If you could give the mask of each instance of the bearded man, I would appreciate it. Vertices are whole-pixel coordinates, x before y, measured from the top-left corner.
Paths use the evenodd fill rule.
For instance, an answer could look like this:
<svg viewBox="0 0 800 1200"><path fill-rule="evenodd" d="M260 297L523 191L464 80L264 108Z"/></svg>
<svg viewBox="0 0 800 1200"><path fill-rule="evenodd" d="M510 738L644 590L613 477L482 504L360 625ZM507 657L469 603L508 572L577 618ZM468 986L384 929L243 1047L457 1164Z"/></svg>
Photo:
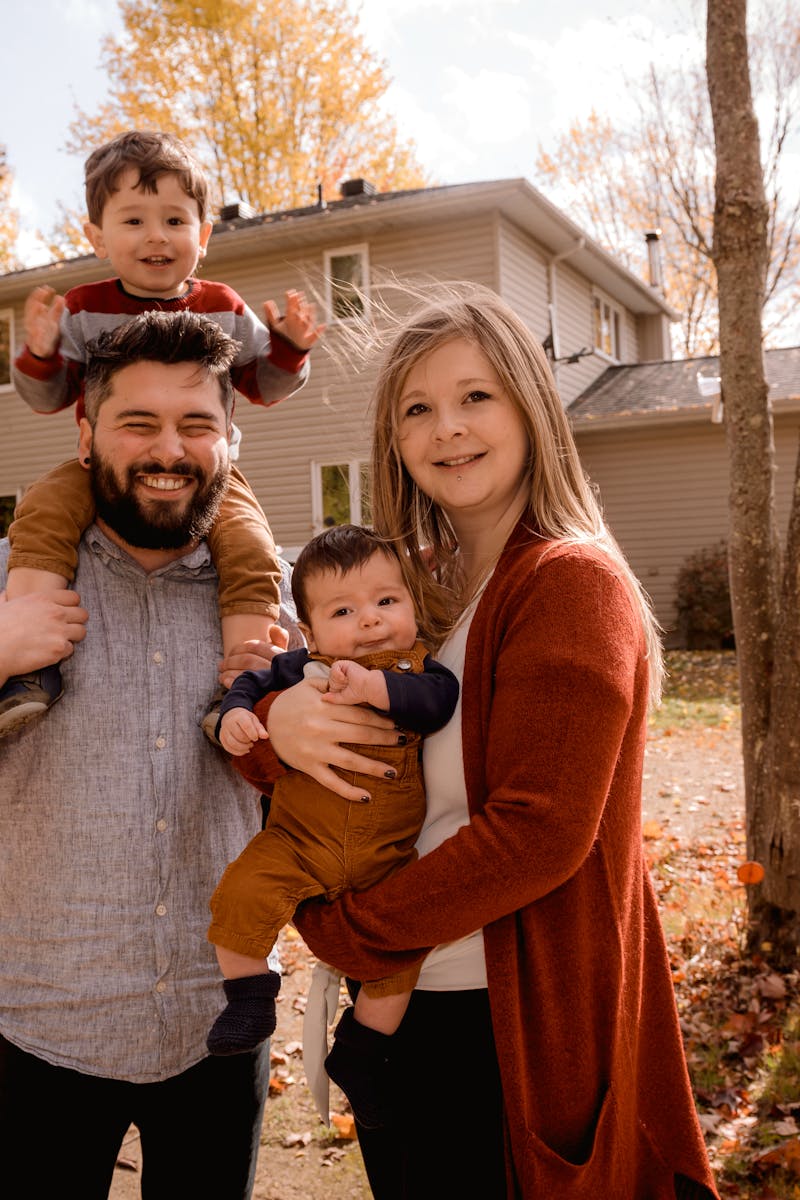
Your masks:
<svg viewBox="0 0 800 1200"><path fill-rule="evenodd" d="M192 313L147 312L95 339L86 374L86 416L80 427L79 458L91 476L98 516L81 540L75 588L89 613L88 632L77 652L62 663L66 694L43 721L32 721L0 743L0 1142L4 1183L9 1195L54 1195L66 1185L84 1200L107 1197L120 1144L131 1123L143 1139L143 1196L166 1200L184 1194L241 1200L251 1194L269 1074L269 1043L250 1055L208 1058L205 1034L224 1002L213 950L206 940L208 901L221 872L260 827L259 796L204 737L201 724L220 671L267 667L273 650L265 644L242 646L222 663L216 576L205 541L227 483L233 392L228 372L238 346L211 320ZM293 626L288 590L282 624ZM0 588L8 547L0 542Z"/></svg>

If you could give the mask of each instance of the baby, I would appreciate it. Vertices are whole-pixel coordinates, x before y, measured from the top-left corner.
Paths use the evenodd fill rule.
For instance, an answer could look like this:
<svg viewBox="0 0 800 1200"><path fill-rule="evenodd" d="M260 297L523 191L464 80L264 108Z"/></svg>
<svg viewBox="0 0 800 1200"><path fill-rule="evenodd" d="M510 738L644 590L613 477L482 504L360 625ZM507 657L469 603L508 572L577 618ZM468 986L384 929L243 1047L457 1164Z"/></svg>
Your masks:
<svg viewBox="0 0 800 1200"><path fill-rule="evenodd" d="M212 919L208 936L215 945L228 1003L210 1031L207 1045L212 1054L232 1054L250 1049L273 1033L280 977L265 962L281 928L290 921L298 904L313 896L337 897L346 888L365 889L416 856L414 845L424 819L425 801L420 758L421 738L448 723L459 697L456 676L433 659L419 639L419 621L399 560L391 545L369 530L348 524L327 529L304 546L293 569L292 588L301 628L310 647L277 655L269 670L241 673L223 700L217 735L244 775L256 783L258 742L268 736L254 709L261 698L310 676L325 678L338 703L367 704L390 715L403 733L401 746L358 747L358 751L391 763L387 780L347 776L367 792L359 802L347 801L301 772L289 770L274 785L266 825L225 872L211 900ZM362 1126L379 1127L385 1118L378 1103L380 1072L386 1069L390 1037L401 1021L418 974L417 967L401 975L362 984L354 1005L342 1015L325 1065L330 1077L342 1088Z"/></svg>

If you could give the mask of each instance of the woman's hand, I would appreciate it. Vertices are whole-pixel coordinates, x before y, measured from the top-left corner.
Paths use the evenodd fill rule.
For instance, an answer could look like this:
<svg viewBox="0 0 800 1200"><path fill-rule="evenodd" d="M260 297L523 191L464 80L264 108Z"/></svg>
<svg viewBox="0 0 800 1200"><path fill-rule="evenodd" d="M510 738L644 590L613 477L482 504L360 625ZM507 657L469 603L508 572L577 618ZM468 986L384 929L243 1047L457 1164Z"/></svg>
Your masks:
<svg viewBox="0 0 800 1200"><path fill-rule="evenodd" d="M398 732L392 720L367 708L328 704L323 699L327 683L319 679L306 679L276 696L271 704L266 724L274 751L283 762L303 772L346 799L358 801L364 797L364 790L347 783L332 770L333 765L347 772L358 772L380 778L390 769L389 764L368 758L344 747L341 743L358 743L370 745L398 745L403 735Z"/></svg>

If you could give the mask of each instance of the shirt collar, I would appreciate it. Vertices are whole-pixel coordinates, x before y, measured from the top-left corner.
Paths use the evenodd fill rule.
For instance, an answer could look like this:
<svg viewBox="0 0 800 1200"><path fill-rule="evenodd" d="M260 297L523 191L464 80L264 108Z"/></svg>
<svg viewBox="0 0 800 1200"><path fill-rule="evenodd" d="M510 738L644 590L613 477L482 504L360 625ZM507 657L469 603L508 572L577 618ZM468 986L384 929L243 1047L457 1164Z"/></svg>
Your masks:
<svg viewBox="0 0 800 1200"><path fill-rule="evenodd" d="M112 560L135 573L157 576L167 574L187 573L193 575L204 575L213 569L210 551L207 542L201 541L196 548L183 557L174 560L151 572L145 572L139 563L125 550L110 538L94 523L85 531L84 540L89 549L107 563Z"/></svg>

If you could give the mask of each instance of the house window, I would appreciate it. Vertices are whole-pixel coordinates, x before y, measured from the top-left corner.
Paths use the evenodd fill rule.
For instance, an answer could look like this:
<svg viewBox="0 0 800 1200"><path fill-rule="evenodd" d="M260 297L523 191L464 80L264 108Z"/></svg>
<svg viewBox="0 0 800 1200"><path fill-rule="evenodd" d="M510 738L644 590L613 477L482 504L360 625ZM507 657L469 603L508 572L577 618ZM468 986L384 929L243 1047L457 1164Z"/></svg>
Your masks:
<svg viewBox="0 0 800 1200"><path fill-rule="evenodd" d="M9 310L0 310L0 388L6 388L11 386L11 357L13 342L13 312Z"/></svg>
<svg viewBox="0 0 800 1200"><path fill-rule="evenodd" d="M327 306L330 321L343 321L365 315L368 303L369 282L368 253L366 245L356 245L325 252L325 271L327 294Z"/></svg>
<svg viewBox="0 0 800 1200"><path fill-rule="evenodd" d="M318 532L328 526L347 523L360 524L369 524L371 515L368 492L368 468L366 463L355 459L341 462L312 464L312 516L314 531Z"/></svg>
<svg viewBox="0 0 800 1200"><path fill-rule="evenodd" d="M0 537L5 537L13 518L14 511L16 504L16 496L0 496Z"/></svg>
<svg viewBox="0 0 800 1200"><path fill-rule="evenodd" d="M594 349L609 358L617 361L621 360L621 336L622 320L620 310L605 297L596 293L593 298L593 323Z"/></svg>

